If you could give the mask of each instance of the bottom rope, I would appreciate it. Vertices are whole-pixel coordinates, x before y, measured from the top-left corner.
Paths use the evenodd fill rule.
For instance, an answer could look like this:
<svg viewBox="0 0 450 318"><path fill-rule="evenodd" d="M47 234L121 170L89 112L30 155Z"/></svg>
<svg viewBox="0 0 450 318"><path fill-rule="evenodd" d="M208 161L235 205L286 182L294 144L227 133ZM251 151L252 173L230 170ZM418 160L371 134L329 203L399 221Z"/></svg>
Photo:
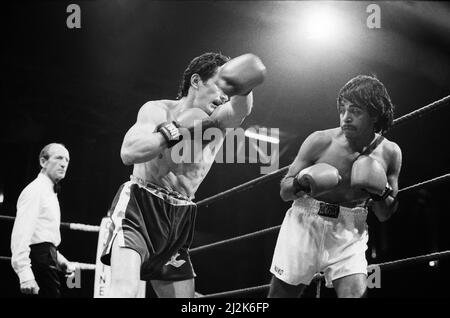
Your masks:
<svg viewBox="0 0 450 318"><path fill-rule="evenodd" d="M378 267L382 269L388 270L396 268L400 266L407 265L415 264L427 261L435 260L444 258L450 256L450 250L446 250L448 251L437 252L418 256L376 264L370 264L368 267L368 271L371 271L374 267ZM207 298L230 297L251 293L254 292L259 292L268 291L270 284L266 284L257 286L239 289L204 295L199 298ZM324 278L323 274L316 274L312 280L317 282L316 293L316 298L320 298L320 293L321 283Z"/></svg>

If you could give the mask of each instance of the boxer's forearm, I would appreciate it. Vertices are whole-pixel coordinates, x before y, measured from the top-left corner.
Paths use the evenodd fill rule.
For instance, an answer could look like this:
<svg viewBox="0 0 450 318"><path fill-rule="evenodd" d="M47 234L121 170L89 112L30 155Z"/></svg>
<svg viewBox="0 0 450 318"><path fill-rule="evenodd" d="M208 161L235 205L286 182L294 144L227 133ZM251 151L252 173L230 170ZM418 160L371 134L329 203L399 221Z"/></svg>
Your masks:
<svg viewBox="0 0 450 318"><path fill-rule="evenodd" d="M384 222L388 220L395 212L397 208L398 204L397 200L392 197L393 196L388 196L385 200L381 201L371 201L371 208L380 222Z"/></svg>
<svg viewBox="0 0 450 318"><path fill-rule="evenodd" d="M120 155L122 160L125 165L129 165L133 164L146 162L151 160L160 154L163 150L167 148L167 142L161 133L155 132L147 135L143 134L139 136L134 136L125 140L122 146Z"/></svg>

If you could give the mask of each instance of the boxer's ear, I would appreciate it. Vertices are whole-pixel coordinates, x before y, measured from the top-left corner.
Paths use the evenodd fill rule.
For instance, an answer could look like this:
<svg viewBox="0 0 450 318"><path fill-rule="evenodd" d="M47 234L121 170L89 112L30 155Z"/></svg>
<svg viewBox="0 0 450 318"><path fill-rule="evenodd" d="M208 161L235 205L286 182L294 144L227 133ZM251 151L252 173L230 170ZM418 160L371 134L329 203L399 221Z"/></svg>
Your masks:
<svg viewBox="0 0 450 318"><path fill-rule="evenodd" d="M201 80L200 75L196 73L194 73L191 77L190 83L192 87L196 88L197 89Z"/></svg>

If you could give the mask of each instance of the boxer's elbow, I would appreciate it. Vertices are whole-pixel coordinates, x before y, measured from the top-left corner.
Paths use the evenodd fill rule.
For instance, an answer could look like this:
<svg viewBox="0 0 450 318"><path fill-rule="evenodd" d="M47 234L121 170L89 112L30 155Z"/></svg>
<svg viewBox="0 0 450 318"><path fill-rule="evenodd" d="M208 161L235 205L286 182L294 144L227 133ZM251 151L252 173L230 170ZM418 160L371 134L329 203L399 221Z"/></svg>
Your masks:
<svg viewBox="0 0 450 318"><path fill-rule="evenodd" d="M132 165L133 163L132 157L131 157L129 153L125 151L121 151L120 156L123 163L123 164L129 166L127 165Z"/></svg>
<svg viewBox="0 0 450 318"><path fill-rule="evenodd" d="M129 147L128 147L124 144L121 149L120 154L121 159L123 163L123 164L128 166L134 164L135 162L135 157L133 156L133 152L131 151Z"/></svg>
<svg viewBox="0 0 450 318"><path fill-rule="evenodd" d="M378 214L376 214L376 216L379 222L382 223L387 221L390 217L390 214L389 216Z"/></svg>
<svg viewBox="0 0 450 318"><path fill-rule="evenodd" d="M253 94L251 91L246 97L246 102L244 107L246 115L245 113L245 116L251 115L249 114L252 112L253 106Z"/></svg>

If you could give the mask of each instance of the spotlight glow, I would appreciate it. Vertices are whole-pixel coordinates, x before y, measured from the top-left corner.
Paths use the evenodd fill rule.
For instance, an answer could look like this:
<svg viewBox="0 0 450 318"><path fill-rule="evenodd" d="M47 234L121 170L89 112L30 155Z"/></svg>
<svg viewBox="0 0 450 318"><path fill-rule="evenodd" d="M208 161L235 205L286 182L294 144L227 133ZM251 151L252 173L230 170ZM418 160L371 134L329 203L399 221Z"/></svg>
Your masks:
<svg viewBox="0 0 450 318"><path fill-rule="evenodd" d="M313 3L307 6L302 12L298 27L302 32L307 40L318 41L322 43L334 42L348 31L345 27L345 17L334 7L328 3L322 4Z"/></svg>
<svg viewBox="0 0 450 318"><path fill-rule="evenodd" d="M245 136L247 136L249 138L256 139L267 142L277 144L279 144L279 138L278 138L271 136L260 134L254 132L249 130L246 130L245 132Z"/></svg>
<svg viewBox="0 0 450 318"><path fill-rule="evenodd" d="M333 25L334 25L333 21L334 19L332 15L329 11L325 11L319 12L315 11L308 18L306 22L306 26L307 32L308 37L312 39L316 39L328 37L332 36L333 32Z"/></svg>

